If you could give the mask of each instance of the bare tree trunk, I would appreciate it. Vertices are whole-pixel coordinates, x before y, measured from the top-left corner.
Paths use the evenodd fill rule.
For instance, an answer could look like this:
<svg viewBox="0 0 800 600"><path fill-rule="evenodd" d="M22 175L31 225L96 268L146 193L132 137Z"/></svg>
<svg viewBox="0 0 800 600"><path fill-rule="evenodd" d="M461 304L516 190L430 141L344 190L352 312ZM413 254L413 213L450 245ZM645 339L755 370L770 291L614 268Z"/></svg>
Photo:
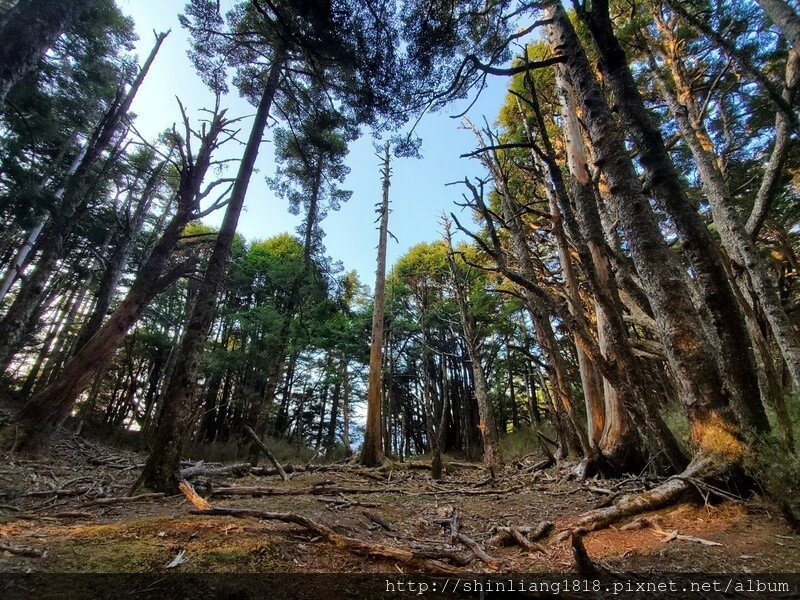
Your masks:
<svg viewBox="0 0 800 600"><path fill-rule="evenodd" d="M3 106L6 94L16 82L29 72L33 71L39 59L53 46L57 39L94 4L89 0L20 0L5 16L0 24L0 112L3 112Z"/></svg>
<svg viewBox="0 0 800 600"><path fill-rule="evenodd" d="M212 251L182 340L174 374L165 393L161 414L151 450L139 481L147 487L168 493L176 491L179 478L179 468L184 438L189 427L198 369L205 342L214 317L217 296L227 269L231 247L240 215L268 119L271 106L278 88L285 64L285 52L279 47L275 53L256 113L254 121L220 229Z"/></svg>
<svg viewBox="0 0 800 600"><path fill-rule="evenodd" d="M386 255L388 231L390 174L390 144L386 142L384 147L383 168L383 192L382 201L379 209L380 219L373 319L367 397L367 411L365 435L360 461L364 466L376 466L382 463L384 458L381 446L382 436L382 417L381 413L382 397L382 355L384 319L385 284Z"/></svg>

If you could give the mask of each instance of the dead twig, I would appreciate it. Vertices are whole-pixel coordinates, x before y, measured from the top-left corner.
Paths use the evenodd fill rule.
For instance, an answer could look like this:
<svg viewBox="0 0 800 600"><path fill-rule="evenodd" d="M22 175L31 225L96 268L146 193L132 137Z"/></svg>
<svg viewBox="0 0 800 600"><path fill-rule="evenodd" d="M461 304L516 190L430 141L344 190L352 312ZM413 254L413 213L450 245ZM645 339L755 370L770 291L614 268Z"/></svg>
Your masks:
<svg viewBox="0 0 800 600"><path fill-rule="evenodd" d="M462 533L458 533L456 538L460 541L468 548L472 551L474 555L488 566L492 570L499 570L502 565L501 561L490 556L485 552L477 542Z"/></svg>

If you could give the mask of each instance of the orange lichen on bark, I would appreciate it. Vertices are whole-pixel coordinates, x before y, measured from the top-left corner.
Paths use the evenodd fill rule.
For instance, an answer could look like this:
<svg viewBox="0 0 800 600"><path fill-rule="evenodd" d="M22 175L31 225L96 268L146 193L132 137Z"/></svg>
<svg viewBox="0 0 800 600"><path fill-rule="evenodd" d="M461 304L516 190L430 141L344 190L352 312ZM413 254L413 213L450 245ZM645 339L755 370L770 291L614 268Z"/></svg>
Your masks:
<svg viewBox="0 0 800 600"><path fill-rule="evenodd" d="M732 424L712 410L704 415L691 421L692 439L700 452L719 456L729 461L739 462L744 455L745 445Z"/></svg>

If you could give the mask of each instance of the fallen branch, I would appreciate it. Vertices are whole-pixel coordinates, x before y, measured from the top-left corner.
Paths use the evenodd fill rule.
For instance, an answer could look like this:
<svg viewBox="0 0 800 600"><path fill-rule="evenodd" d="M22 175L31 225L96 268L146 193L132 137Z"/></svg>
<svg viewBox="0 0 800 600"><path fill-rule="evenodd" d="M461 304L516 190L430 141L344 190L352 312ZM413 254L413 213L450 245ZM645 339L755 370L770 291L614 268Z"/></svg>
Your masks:
<svg viewBox="0 0 800 600"><path fill-rule="evenodd" d="M667 531L662 528L655 522L649 519L642 519L641 522L643 527L650 527L656 535L661 536L664 543L668 543L674 540L678 540L694 542L709 546L722 546L722 544L717 542L693 536L679 534L677 530Z"/></svg>
<svg viewBox="0 0 800 600"><path fill-rule="evenodd" d="M283 496L306 495L350 494L396 493L403 493L403 490L399 488L365 488L349 487L327 486L316 486L301 488L250 487L238 486L225 487L212 490L211 494L215 496Z"/></svg>
<svg viewBox="0 0 800 600"><path fill-rule="evenodd" d="M288 481L289 477L284 469L271 452L259 437L249 426L245 425L244 428L245 432L251 437L254 442L266 455L284 481Z"/></svg>
<svg viewBox="0 0 800 600"><path fill-rule="evenodd" d="M84 504L83 507L96 506L105 506L136 502L163 498L166 494L158 492L159 493L145 493L133 496L119 497L101 498Z"/></svg>
<svg viewBox="0 0 800 600"><path fill-rule="evenodd" d="M357 554L392 560L432 573L457 574L463 571L438 560L429 558L432 552L421 553L381 544L373 544L357 539L338 534L329 527L302 515L294 513L275 513L244 508L222 508L213 507L203 510L199 509L193 510L191 514L226 516L230 517L259 519L263 521L280 521L284 523L291 523L301 526L336 546Z"/></svg>
<svg viewBox="0 0 800 600"><path fill-rule="evenodd" d="M180 488L190 502L197 507L191 513L210 516L228 516L236 518L253 518L261 520L272 520L299 525L336 546L358 554L393 560L431 573L454 574L463 573L460 569L435 559L431 559L432 551L420 552L378 544L374 544L336 533L328 526L296 513L279 513L240 508L228 508L214 507L197 495L188 483L182 481ZM446 551L443 555L447 557L451 554Z"/></svg>
<svg viewBox="0 0 800 600"><path fill-rule="evenodd" d="M489 540L488 545L497 547L500 546L517 545L530 552L539 552L546 553L545 549L539 544L533 542L526 537L522 530L516 527L510 526L508 527L497 527L497 533Z"/></svg>
<svg viewBox="0 0 800 600"><path fill-rule="evenodd" d="M0 542L0 551L4 551L16 555L37 558L41 558L45 556L46 552L38 549L26 546L18 546Z"/></svg>
<svg viewBox="0 0 800 600"><path fill-rule="evenodd" d="M383 516L375 512L366 510L361 512L371 521L380 527L388 531L393 531L394 529L390 522L386 520Z"/></svg>
<svg viewBox="0 0 800 600"><path fill-rule="evenodd" d="M376 503L363 502L343 496L336 497L322 496L318 496L317 500L326 504L331 508L337 509L348 508L355 506L367 508L376 508L380 507L380 504Z"/></svg>
<svg viewBox="0 0 800 600"><path fill-rule="evenodd" d="M71 489L45 490L29 492L16 495L18 497L36 498L37 497L47 497L54 496L58 498L79 496L85 494L90 491L91 487L81 487L83 488ZM0 496L15 496L13 493L0 493Z"/></svg>

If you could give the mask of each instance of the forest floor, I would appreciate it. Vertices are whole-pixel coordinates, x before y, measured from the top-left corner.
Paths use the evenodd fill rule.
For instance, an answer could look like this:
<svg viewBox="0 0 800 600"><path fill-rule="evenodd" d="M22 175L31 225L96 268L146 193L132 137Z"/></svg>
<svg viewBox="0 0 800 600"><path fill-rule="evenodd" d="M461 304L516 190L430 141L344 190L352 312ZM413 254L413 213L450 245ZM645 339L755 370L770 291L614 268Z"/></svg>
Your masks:
<svg viewBox="0 0 800 600"><path fill-rule="evenodd" d="M407 562L366 556L296 524L252 518L195 514L185 496L129 498L129 491L139 472L145 456L61 433L45 456L5 456L0 468L0 572L261 572L406 572L426 569ZM286 482L276 475L228 474L193 477L194 487L216 507L233 507L300 514L328 527L336 534L374 546L406 549L468 572L574 572L571 541L559 534L584 511L607 504L622 494L652 487L656 482L638 478L578 482L568 479L566 466L533 471L537 458L529 457L507 467L493 483L479 466L457 463L436 483L421 463L397 464L390 468L368 470L348 464L328 465L322 470L296 473ZM621 572L800 572L800 536L792 534L776 509L760 497L739 502L728 500L712 504L681 504L648 515L648 521L615 526L585 535L584 542L590 558L602 567ZM527 547L505 545L497 540L498 527L536 528L543 520L553 522L552 533ZM448 524L456 514L459 533L477 544L479 552L451 534ZM180 552L186 562L168 568Z"/></svg>

